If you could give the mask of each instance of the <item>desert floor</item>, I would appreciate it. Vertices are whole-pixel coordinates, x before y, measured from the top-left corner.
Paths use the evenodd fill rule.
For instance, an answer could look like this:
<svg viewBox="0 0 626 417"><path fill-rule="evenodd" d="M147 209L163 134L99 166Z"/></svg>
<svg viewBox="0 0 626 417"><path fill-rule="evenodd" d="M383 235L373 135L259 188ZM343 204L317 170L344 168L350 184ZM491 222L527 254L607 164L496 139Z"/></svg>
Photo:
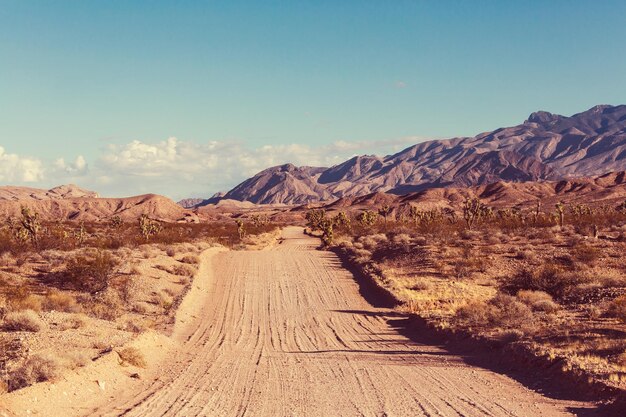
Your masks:
<svg viewBox="0 0 626 417"><path fill-rule="evenodd" d="M375 296L368 295L333 252L316 250L320 240L303 235L302 227L285 228L280 244L258 251L214 251L204 256L192 290L180 307L171 343L144 336L146 357L152 350L159 359L151 360L141 379L115 376L105 390L98 391L96 381L85 375L76 375L52 389L46 383L18 391L19 395L7 398L7 407L17 414L25 415L25 406L32 415L153 416L521 416L595 415L592 404L568 399L567 395L541 395L510 376L472 365L468 358L452 354L436 344L419 343L402 328L407 319L388 308L376 307ZM93 385L93 395L86 395L78 388L73 402L64 401L60 391L79 384ZM40 397L36 404L31 401L34 396Z"/></svg>

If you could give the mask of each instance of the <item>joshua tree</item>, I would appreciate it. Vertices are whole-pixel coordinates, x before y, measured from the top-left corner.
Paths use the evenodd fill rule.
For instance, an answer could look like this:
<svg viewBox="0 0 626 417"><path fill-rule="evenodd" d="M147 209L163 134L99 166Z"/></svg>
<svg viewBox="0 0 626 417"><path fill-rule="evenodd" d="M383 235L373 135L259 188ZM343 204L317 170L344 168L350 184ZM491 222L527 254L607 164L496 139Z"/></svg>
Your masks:
<svg viewBox="0 0 626 417"><path fill-rule="evenodd" d="M468 227L471 230L476 221L482 217L487 210L485 206L481 203L478 198L469 199L469 198L465 200L463 207L463 215Z"/></svg>
<svg viewBox="0 0 626 417"><path fill-rule="evenodd" d="M341 211L333 218L333 222L336 226L344 228L346 230L351 230L351 223L350 219L346 214L345 212Z"/></svg>
<svg viewBox="0 0 626 417"><path fill-rule="evenodd" d="M365 210L358 215L357 219L361 225L361 226L366 227L370 227L374 225L376 223L377 219L377 213L369 210Z"/></svg>
<svg viewBox="0 0 626 417"><path fill-rule="evenodd" d="M382 216L383 216L384 220L385 228L387 227L387 223L388 217L392 210L390 206L386 204L383 204L378 210L378 214Z"/></svg>
<svg viewBox="0 0 626 417"><path fill-rule="evenodd" d="M237 225L237 229L240 241L244 239L246 233L245 229L245 225L242 219L236 219L235 222Z"/></svg>
<svg viewBox="0 0 626 417"><path fill-rule="evenodd" d="M117 228L121 227L123 223L121 217L118 215L114 215L110 220L110 224L113 228Z"/></svg>
<svg viewBox="0 0 626 417"><path fill-rule="evenodd" d="M162 231L163 227L160 223L155 220L150 219L147 214L142 214L139 219L139 223L141 235L145 238L146 241L150 239L151 237L156 235Z"/></svg>
<svg viewBox="0 0 626 417"><path fill-rule="evenodd" d="M86 231L84 226L84 222L81 221L78 230L74 231L74 237L76 241L79 246L82 246L88 235Z"/></svg>
<svg viewBox="0 0 626 417"><path fill-rule="evenodd" d="M562 228L564 223L564 211L565 207L564 203L560 200L555 206L558 218L558 222L560 227Z"/></svg>
<svg viewBox="0 0 626 417"><path fill-rule="evenodd" d="M325 210L321 209L312 209L307 212L306 216L307 224L311 229L312 231L321 230L322 228L322 223L326 218L326 214Z"/></svg>
<svg viewBox="0 0 626 417"><path fill-rule="evenodd" d="M29 240L36 245L39 241L39 234L42 228L38 213L33 213L27 206L21 206L21 218L16 222L11 216L7 220L7 224L16 239L24 242Z"/></svg>

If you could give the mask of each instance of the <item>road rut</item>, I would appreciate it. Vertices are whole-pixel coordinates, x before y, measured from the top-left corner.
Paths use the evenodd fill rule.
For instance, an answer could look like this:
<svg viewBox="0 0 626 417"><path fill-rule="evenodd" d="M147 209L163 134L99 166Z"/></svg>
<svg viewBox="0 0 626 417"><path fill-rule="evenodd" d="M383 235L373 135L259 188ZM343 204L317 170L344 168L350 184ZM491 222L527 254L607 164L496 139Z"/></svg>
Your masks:
<svg viewBox="0 0 626 417"><path fill-rule="evenodd" d="M231 251L219 253L213 260L214 272L202 314L177 358L164 365L161 378L122 402L95 411L90 415L161 416L531 416L566 416L568 408L581 405L545 397L526 388L509 377L466 364L461 358L436 347L416 343L397 332L390 324L396 314L392 311L373 307L362 298L354 278L333 253L315 250L319 241L304 235L301 228L288 228L283 231L284 243L266 251Z"/></svg>

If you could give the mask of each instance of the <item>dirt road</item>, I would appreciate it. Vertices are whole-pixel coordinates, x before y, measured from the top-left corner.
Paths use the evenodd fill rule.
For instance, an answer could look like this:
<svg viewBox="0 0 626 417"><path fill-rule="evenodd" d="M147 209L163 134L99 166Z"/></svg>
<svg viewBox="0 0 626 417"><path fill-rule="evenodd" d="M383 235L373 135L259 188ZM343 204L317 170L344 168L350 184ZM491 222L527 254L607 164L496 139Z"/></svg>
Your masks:
<svg viewBox="0 0 626 417"><path fill-rule="evenodd" d="M460 358L435 347L415 343L395 331L387 322L393 318L393 311L374 308L363 299L353 277L332 253L314 250L319 241L305 236L298 227L284 230L284 242L267 251L234 251L219 253L214 260L214 275L204 309L181 353L171 364L164 366L161 378L139 393L89 415L166 416L516 416L522 417L571 415L565 410L581 405L550 399L531 391L508 377L465 364Z"/></svg>

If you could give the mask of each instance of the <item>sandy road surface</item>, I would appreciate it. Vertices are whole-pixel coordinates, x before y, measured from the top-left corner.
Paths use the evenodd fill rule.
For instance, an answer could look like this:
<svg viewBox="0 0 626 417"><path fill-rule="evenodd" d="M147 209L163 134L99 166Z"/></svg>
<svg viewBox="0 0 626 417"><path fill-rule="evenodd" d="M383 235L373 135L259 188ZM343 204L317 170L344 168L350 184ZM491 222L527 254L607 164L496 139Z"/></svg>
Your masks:
<svg viewBox="0 0 626 417"><path fill-rule="evenodd" d="M566 409L577 405L543 397L505 376L465 364L461 359L435 347L417 344L396 332L387 322L392 318L392 311L373 308L362 298L352 275L342 268L335 254L314 250L319 241L303 235L300 228L287 228L284 233L285 241L271 250L222 252L214 258L214 274L202 316L176 359L164 367L162 377L144 390L90 415L165 416L481 416L568 416Z"/></svg>

